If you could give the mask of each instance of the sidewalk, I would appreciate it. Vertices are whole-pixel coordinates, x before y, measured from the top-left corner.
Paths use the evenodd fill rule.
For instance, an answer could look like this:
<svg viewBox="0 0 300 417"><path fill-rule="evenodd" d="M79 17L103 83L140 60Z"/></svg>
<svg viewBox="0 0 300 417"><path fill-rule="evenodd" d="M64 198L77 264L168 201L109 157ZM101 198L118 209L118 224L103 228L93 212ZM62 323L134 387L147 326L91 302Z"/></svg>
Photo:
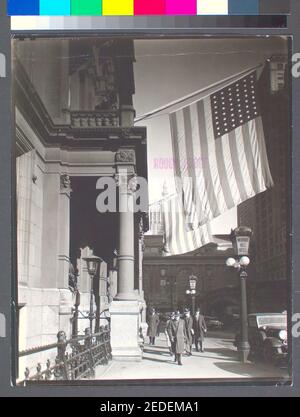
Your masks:
<svg viewBox="0 0 300 417"><path fill-rule="evenodd" d="M194 352L192 357L183 356L183 366L178 366L169 354L165 339L163 335L156 339L156 346L150 346L146 340L142 362L130 362L112 361L108 366L104 367L99 366L96 370L95 380L112 380L123 379L127 380L138 379L181 379L185 378L194 379L212 379L225 378L229 379L236 378L267 378L288 379L288 374L286 370L273 367L269 365L261 363L251 363L243 364L238 362L236 349L232 346L232 341L226 334L217 336L207 337L204 344L205 352L203 353Z"/></svg>

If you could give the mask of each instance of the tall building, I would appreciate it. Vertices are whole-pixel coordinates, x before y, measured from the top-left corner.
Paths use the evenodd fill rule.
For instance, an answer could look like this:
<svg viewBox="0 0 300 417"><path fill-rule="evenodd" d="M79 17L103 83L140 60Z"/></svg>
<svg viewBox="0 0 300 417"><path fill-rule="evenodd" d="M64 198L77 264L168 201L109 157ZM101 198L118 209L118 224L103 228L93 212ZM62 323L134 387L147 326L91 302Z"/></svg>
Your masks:
<svg viewBox="0 0 300 417"><path fill-rule="evenodd" d="M287 57L282 56L273 58L266 67L260 79L260 89L263 93L261 97L261 106L269 163L274 183L273 187L249 200L241 204L238 208L238 225L246 225L252 228L253 232L252 245L252 273L249 277L248 284L251 289L251 301L255 307L256 311L282 311L287 309L288 303L289 260L290 205L289 150L289 127L289 89L286 77L288 70Z"/></svg>

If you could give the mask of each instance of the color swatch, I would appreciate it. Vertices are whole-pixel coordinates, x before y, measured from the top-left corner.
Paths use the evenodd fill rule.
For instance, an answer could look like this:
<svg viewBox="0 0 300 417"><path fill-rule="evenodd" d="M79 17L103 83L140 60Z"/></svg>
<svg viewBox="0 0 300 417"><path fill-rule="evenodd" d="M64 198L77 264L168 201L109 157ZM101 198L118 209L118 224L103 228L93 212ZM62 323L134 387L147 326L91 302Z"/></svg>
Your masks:
<svg viewBox="0 0 300 417"><path fill-rule="evenodd" d="M102 15L102 0L71 0L73 1L68 0L70 4L70 9L71 15L80 16L87 16Z"/></svg>
<svg viewBox="0 0 300 417"><path fill-rule="evenodd" d="M39 15L48 16L142 16L162 15L187 15L191 16L198 15L239 15L241 16L265 14L264 15L280 14L287 15L290 11L289 0L7 0L7 14L11 16L35 16Z"/></svg>
<svg viewBox="0 0 300 417"><path fill-rule="evenodd" d="M58 14L63 16L70 15L71 12L70 7L70 0L40 0L40 5L39 14L42 15L49 16L58 15Z"/></svg>
<svg viewBox="0 0 300 417"><path fill-rule="evenodd" d="M103 6L103 11L102 15L105 16L130 16L134 15L134 0L102 0Z"/></svg>

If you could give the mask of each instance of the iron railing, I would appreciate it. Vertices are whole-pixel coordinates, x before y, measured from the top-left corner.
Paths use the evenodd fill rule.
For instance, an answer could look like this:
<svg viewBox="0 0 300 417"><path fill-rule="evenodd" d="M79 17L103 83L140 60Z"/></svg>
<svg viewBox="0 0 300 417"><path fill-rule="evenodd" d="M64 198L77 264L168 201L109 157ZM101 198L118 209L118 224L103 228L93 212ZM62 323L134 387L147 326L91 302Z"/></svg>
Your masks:
<svg viewBox="0 0 300 417"><path fill-rule="evenodd" d="M48 358L44 370L39 362L36 367L36 371L32 376L28 366L25 371L25 379L19 382L19 385L25 385L31 381L43 381L78 380L86 378L95 378L95 368L99 365L106 365L112 358L110 340L110 331L108 326L102 326L99 333L91 334L89 328L86 329L85 336L79 336L74 339L66 340L66 336L65 332L61 331L57 334L58 341L56 343L23 351L19 353L19 358L57 348L57 355L53 364ZM68 352L68 347L71 352Z"/></svg>

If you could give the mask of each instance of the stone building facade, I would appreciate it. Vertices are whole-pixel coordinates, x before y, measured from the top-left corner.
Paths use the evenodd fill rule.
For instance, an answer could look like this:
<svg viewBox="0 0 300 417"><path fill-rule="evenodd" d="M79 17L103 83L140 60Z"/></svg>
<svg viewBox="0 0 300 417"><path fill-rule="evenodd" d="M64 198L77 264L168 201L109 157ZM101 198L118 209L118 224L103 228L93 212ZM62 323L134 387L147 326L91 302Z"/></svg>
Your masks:
<svg viewBox="0 0 300 417"><path fill-rule="evenodd" d="M104 188L98 186L100 177L114 187L117 204L133 204L135 176L147 179L146 128L133 126L135 112L133 107L134 81L133 72L134 50L133 41L112 39L26 39L14 41L14 87L16 136L17 250L19 351L55 342L58 331L64 330L68 339L72 333L76 287L80 293L78 329L81 335L87 326L91 283L83 258L91 253L103 259L93 285L94 308L101 317L100 325L111 322L111 335L113 354L116 358L142 358L138 343L138 334L144 307L141 264L143 235L147 228L147 216L141 212L100 212L96 207L97 198ZM20 370L37 362L36 358L21 359ZM120 338L120 325L124 334Z"/></svg>

